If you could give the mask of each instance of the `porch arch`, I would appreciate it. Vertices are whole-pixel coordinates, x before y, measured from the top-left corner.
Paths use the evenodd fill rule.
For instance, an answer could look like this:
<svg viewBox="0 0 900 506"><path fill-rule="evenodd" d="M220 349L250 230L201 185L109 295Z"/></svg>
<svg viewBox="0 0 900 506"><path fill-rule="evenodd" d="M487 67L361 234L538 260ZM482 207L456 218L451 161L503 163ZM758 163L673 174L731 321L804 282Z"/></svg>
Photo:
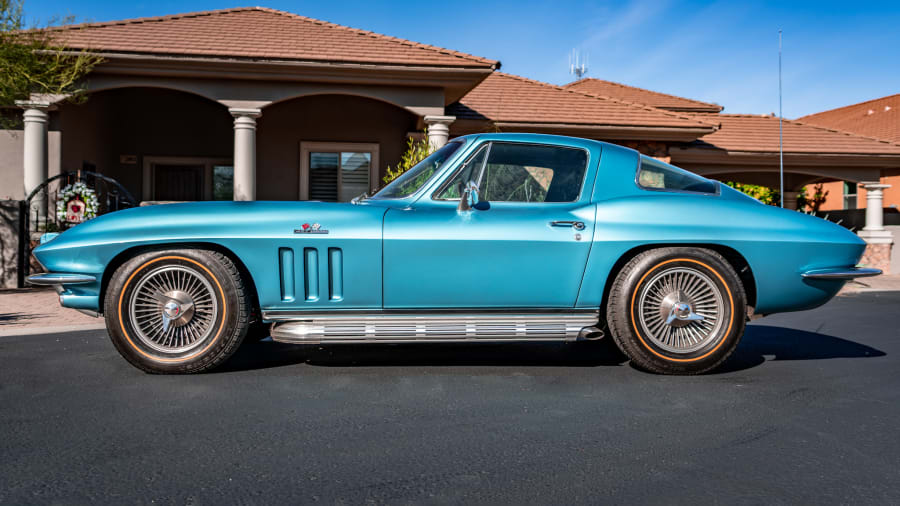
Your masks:
<svg viewBox="0 0 900 506"><path fill-rule="evenodd" d="M118 180L133 194L145 200L156 200L160 197L152 189L155 180L152 173L147 173L145 161L149 158L192 159L215 159L230 162L232 155L232 118L227 109L214 100L191 91L160 86L118 86L91 90L86 102L79 104L61 104L50 126L60 130L62 139L60 162L62 170L90 168ZM212 184L209 173L198 175L197 200L211 198L206 187Z"/></svg>

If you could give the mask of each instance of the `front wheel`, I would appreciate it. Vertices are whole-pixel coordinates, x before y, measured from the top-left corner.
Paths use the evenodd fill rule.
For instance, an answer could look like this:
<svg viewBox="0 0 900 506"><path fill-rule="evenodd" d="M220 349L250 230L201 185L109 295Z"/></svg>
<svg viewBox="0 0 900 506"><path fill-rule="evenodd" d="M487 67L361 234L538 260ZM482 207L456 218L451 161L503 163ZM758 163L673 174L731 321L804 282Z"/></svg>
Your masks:
<svg viewBox="0 0 900 506"><path fill-rule="evenodd" d="M735 349L744 332L746 315L746 297L739 277L727 260L714 251L702 248L671 247L650 250L639 254L626 264L616 278L608 297L607 320L613 339L636 367L652 372L667 374L699 374L713 369L723 363Z"/></svg>
<svg viewBox="0 0 900 506"><path fill-rule="evenodd" d="M237 268L229 258L219 253L205 250L186 249L182 250L157 250L141 254L124 263L112 275L105 299L105 316L108 332L119 353L134 366L151 373L192 373L206 371L222 363L237 349L247 332L249 316L248 296Z"/></svg>

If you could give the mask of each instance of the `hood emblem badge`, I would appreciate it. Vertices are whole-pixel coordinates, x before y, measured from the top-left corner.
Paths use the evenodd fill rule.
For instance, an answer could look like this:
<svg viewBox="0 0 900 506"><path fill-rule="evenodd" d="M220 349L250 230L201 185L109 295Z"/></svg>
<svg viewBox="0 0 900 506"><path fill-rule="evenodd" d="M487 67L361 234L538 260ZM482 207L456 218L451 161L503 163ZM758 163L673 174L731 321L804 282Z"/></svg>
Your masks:
<svg viewBox="0 0 900 506"><path fill-rule="evenodd" d="M321 228L321 225L318 223L309 224L311 223L303 223L300 228L294 230L294 234L328 234L329 230Z"/></svg>

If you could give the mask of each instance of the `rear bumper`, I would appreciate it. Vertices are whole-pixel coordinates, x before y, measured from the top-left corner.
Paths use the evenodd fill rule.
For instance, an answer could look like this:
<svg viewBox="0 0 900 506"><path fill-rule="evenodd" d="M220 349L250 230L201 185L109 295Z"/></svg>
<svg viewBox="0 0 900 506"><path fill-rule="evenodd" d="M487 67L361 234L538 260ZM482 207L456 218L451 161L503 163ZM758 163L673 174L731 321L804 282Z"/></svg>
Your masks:
<svg viewBox="0 0 900 506"><path fill-rule="evenodd" d="M860 268L853 267L849 268L840 268L818 269L807 271L800 275L805 279L840 280L846 280L864 277L876 276L882 274L881 269L867 268Z"/></svg>

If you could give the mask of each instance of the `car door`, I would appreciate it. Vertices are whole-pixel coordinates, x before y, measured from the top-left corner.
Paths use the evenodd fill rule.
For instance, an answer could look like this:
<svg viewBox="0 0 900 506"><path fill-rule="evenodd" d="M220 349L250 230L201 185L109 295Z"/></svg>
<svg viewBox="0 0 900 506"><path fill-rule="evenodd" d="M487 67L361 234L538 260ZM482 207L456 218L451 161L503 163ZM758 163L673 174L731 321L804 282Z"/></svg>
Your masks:
<svg viewBox="0 0 900 506"><path fill-rule="evenodd" d="M591 186L600 151L570 146L509 142L484 142L437 190L405 208L390 209L384 217L383 296L385 309L416 308L561 308L575 305L593 234L595 206L590 203ZM460 186L470 180L478 186L480 199L489 202L489 209L458 210Z"/></svg>

